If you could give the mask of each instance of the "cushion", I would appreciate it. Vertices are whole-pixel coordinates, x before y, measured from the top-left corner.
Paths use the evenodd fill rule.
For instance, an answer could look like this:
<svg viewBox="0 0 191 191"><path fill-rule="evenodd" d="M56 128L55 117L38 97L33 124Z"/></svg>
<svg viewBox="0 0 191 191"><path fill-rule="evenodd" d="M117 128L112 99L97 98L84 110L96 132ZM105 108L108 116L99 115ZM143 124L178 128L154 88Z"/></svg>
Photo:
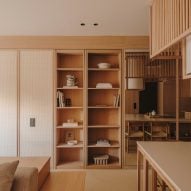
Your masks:
<svg viewBox="0 0 191 191"><path fill-rule="evenodd" d="M16 161L12 161L14 162L0 164L0 191L10 191L11 189L14 176L16 170L19 162L18 160Z"/></svg>
<svg viewBox="0 0 191 191"><path fill-rule="evenodd" d="M38 169L33 167L18 167L15 173L14 179L13 181L13 185L11 191L37 191L38 189Z"/></svg>

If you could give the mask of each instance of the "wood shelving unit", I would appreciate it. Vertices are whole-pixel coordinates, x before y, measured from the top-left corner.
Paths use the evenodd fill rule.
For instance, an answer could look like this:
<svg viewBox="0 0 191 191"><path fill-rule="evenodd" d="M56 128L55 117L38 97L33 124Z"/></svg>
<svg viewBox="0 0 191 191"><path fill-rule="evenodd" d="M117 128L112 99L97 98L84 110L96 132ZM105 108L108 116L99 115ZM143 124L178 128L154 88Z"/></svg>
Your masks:
<svg viewBox="0 0 191 191"><path fill-rule="evenodd" d="M55 146L56 168L117 168L121 167L121 50L88 50L85 55L84 51L78 51L72 50L70 51L57 51L56 54L57 59L56 66L57 81L55 92L60 92L64 95L64 100L69 98L72 103L68 106L63 104L59 105L59 100L57 100L55 110ZM103 165L94 164L94 157L99 155L109 155L108 163ZM73 87L68 87L67 85L66 75L74 75L77 79L77 84ZM97 64L102 62L110 63L112 67L104 69L100 69ZM72 139L76 140L79 142L74 145L69 145L67 142L68 138L68 134L71 134ZM96 88L97 83L108 83L112 84L112 87L106 88L102 87ZM67 121L72 120L79 123L75 127L67 126ZM110 144L97 144L97 141L102 140L107 140ZM85 62L85 57L87 58Z"/></svg>
<svg viewBox="0 0 191 191"><path fill-rule="evenodd" d="M121 51L117 50L92 50L87 52L87 123L88 127L87 134L87 168L119 168L121 165L121 103L120 98L121 100ZM103 155L109 155L108 164L104 164L100 165L94 164L94 157L100 156ZM108 83L112 84L112 88L98 88L95 86L99 83ZM111 68L102 69L98 68L98 63L111 63ZM109 145L99 144L96 143L100 140L105 140L109 142ZM115 99L119 94L119 102L116 106Z"/></svg>
<svg viewBox="0 0 191 191"><path fill-rule="evenodd" d="M57 98L56 103L55 121L56 125L55 136L56 148L55 146L56 154L56 168L84 168L84 150L85 152L84 145L84 111L85 113L84 104L84 67L84 51L78 50L72 50L68 51L56 51L56 74L57 78L56 87L56 92L61 92L63 96L62 102L66 102L66 99L70 99L70 105L68 106L64 105L60 105L59 98ZM77 85L75 86L67 87L66 75L73 75L77 80ZM67 124L68 120L71 120L78 123L76 126L72 127L69 125L63 126L62 123ZM77 140L78 143L74 145L70 145L66 142L70 140Z"/></svg>

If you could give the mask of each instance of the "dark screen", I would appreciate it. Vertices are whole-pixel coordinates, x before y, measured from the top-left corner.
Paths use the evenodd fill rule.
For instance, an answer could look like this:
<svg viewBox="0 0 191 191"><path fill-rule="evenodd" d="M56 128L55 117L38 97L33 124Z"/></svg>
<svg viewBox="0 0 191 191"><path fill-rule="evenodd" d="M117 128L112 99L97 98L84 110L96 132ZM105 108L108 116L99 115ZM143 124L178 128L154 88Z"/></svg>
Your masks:
<svg viewBox="0 0 191 191"><path fill-rule="evenodd" d="M146 82L145 85L145 90L141 91L140 90L139 97L139 113L143 114L149 112L151 112L153 110L157 111L157 82Z"/></svg>

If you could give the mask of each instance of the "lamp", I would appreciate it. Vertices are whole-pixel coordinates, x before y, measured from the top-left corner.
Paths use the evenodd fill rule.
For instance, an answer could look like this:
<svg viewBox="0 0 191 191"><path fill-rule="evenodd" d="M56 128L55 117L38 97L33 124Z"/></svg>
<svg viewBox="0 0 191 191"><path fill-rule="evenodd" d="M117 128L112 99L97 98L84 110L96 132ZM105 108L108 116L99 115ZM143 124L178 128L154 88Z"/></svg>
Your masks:
<svg viewBox="0 0 191 191"><path fill-rule="evenodd" d="M143 78L127 78L127 89L132 90L143 90L144 88L144 83Z"/></svg>

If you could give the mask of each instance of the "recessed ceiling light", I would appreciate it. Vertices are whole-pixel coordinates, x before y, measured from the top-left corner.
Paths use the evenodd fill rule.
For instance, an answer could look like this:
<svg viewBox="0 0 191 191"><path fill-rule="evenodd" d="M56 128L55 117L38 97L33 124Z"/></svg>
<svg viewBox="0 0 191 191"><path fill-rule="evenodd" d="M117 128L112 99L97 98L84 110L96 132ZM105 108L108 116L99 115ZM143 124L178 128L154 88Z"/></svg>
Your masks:
<svg viewBox="0 0 191 191"><path fill-rule="evenodd" d="M82 23L79 25L84 26L85 26L85 23Z"/></svg>
<svg viewBox="0 0 191 191"><path fill-rule="evenodd" d="M96 26L100 25L97 23L92 24L95 26Z"/></svg>

